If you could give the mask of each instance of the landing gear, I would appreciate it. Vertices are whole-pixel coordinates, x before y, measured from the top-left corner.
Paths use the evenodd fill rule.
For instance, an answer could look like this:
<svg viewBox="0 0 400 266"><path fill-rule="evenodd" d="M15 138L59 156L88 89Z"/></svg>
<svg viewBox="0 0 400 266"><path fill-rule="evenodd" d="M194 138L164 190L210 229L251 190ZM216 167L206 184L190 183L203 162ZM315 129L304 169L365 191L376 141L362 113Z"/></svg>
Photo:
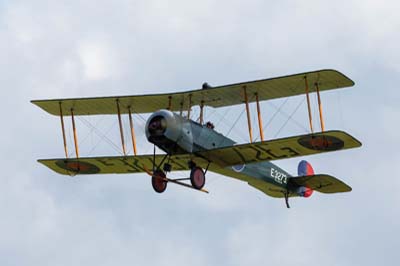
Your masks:
<svg viewBox="0 0 400 266"><path fill-rule="evenodd" d="M153 166L153 172L148 169L144 164L143 167L146 173L152 177L151 181L153 189L158 193L162 193L166 190L168 181L169 182L199 191L207 193L209 192L203 188L205 184L205 173L208 171L209 163L204 173L202 168L196 166L196 164L192 161L187 162L190 170L190 177L171 179L166 176L166 172L171 172L173 166L168 162L163 164L166 158L171 155L165 155L161 162L157 166L155 163L155 149L154 147ZM190 179L191 185L182 181L188 181ZM161 166L163 166L163 170L161 170Z"/></svg>
<svg viewBox="0 0 400 266"><path fill-rule="evenodd" d="M289 203L289 192L287 191L285 192L284 193L285 201L287 209L288 208L290 208Z"/></svg>
<svg viewBox="0 0 400 266"><path fill-rule="evenodd" d="M167 185L166 176L164 172L160 170L157 170L153 173L152 178L152 186L154 190L158 193L161 193L165 191L167 187Z"/></svg>
<svg viewBox="0 0 400 266"><path fill-rule="evenodd" d="M169 163L165 163L163 167L163 170L166 172L171 172L172 168L172 167Z"/></svg>
<svg viewBox="0 0 400 266"><path fill-rule="evenodd" d="M159 169L154 171L153 173L144 166L145 171L152 177L152 186L154 190L158 193L162 193L166 190L168 181L169 182L199 191L209 193L207 190L203 189L205 182L205 173L200 167L196 167L192 168L190 178L181 178L173 179L167 178L165 172ZM181 181L185 181L190 180L193 185L190 185Z"/></svg>
<svg viewBox="0 0 400 266"><path fill-rule="evenodd" d="M193 167L191 170L190 175L190 179L192 186L196 189L201 189L204 187L205 183L205 174L202 168L198 167Z"/></svg>

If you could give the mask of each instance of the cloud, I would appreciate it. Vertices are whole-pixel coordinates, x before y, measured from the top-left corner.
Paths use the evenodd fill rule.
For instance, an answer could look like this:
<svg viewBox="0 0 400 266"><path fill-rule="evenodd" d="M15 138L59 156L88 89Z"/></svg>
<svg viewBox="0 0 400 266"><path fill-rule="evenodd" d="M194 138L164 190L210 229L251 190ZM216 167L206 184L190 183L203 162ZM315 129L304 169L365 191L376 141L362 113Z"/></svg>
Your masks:
<svg viewBox="0 0 400 266"><path fill-rule="evenodd" d="M84 69L84 74L86 79L96 81L105 79L110 78L115 78L120 71L117 64L118 60L116 58L116 51L108 44L99 40L92 40L86 41L78 45L78 53L80 60L83 65Z"/></svg>

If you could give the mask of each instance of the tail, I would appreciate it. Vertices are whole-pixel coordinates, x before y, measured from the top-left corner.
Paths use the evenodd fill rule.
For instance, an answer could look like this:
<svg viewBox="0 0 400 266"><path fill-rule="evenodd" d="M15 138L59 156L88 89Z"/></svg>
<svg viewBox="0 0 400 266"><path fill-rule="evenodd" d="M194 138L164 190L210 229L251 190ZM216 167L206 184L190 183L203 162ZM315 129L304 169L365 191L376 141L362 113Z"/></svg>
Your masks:
<svg viewBox="0 0 400 266"><path fill-rule="evenodd" d="M315 175L311 164L304 160L299 163L298 168L298 176L294 177L290 177L288 180L288 186L294 194L290 195L288 191L285 195L285 199L286 205L289 209L288 197L297 195L298 196L307 198L312 195L314 190L323 193L333 193L348 192L352 190L351 187L346 184L340 180L332 176L324 174L319 174Z"/></svg>
<svg viewBox="0 0 400 266"><path fill-rule="evenodd" d="M348 192L352 190L351 187L346 184L342 181L332 176L324 174L315 174L311 164L304 160L299 163L298 168L298 177L291 177L288 181L288 185L293 188L294 188L298 196L305 197L310 197L314 190L323 193L335 193Z"/></svg>
<svg viewBox="0 0 400 266"><path fill-rule="evenodd" d="M298 177L305 176L310 176L314 175L314 170L311 164L308 162L304 160L301 160L298 166ZM306 186L302 186L298 187L296 191L299 196L307 198L311 196L312 195L314 190L309 187L310 186L304 185Z"/></svg>

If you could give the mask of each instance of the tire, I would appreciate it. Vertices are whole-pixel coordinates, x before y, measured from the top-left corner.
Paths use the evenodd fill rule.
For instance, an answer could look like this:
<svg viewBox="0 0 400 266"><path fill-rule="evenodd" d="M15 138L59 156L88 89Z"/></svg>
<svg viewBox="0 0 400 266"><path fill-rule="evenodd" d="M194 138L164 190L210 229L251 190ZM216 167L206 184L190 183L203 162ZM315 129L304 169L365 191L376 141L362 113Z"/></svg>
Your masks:
<svg viewBox="0 0 400 266"><path fill-rule="evenodd" d="M164 172L160 170L156 170L158 171L155 171L152 177L152 181L151 179L153 189L158 193L162 193L166 190L167 186L167 182L163 180L166 176Z"/></svg>
<svg viewBox="0 0 400 266"><path fill-rule="evenodd" d="M205 183L205 175L203 169L199 167L193 167L190 174L190 179L192 186L196 189L200 189L204 187Z"/></svg>

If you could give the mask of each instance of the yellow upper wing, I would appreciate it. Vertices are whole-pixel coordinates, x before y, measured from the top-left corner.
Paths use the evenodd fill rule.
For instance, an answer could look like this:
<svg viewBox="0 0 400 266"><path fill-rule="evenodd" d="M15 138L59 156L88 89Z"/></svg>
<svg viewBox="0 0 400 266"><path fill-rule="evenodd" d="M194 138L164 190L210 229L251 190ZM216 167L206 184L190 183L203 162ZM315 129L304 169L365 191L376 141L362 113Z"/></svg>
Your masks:
<svg viewBox="0 0 400 266"><path fill-rule="evenodd" d="M128 96L85 98L42 100L32 100L33 103L49 113L55 115L60 115L60 103L63 115L71 115L71 109L73 109L75 115L94 115L117 114L117 101L119 101L121 114L128 113L130 108L132 113L149 113L161 109L167 109L170 105L172 111L186 110L190 105L193 106L203 103L205 106L218 107L234 105L242 103L244 98L243 89L245 86L249 99L249 103L255 101L255 94L257 93L260 101L292 96L305 93L305 76L307 81L310 93L316 91L315 83L317 83L321 91L346 87L353 86L354 82L341 73L335 70L318 70L320 71L309 72L286 76L227 85L203 89L198 89L189 91L172 93Z"/></svg>

